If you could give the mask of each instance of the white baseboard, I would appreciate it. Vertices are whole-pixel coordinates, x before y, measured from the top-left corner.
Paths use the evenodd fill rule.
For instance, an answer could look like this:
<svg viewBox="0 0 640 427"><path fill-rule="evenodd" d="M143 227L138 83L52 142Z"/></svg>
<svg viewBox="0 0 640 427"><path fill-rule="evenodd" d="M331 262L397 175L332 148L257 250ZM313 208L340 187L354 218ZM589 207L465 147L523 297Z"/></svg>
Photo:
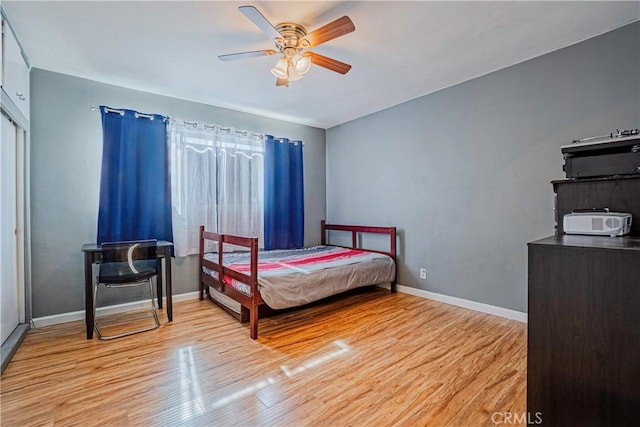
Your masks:
<svg viewBox="0 0 640 427"><path fill-rule="evenodd" d="M518 321L520 322L527 323L527 313L522 312L464 299L441 294L398 284L396 289L400 292L472 310ZM35 328L81 320L85 320L85 310L77 311L42 317L32 319L32 324ZM133 302L97 308L97 314L101 315L114 314L147 307L149 304L149 299ZM173 295L173 301L177 302L196 299L199 298L199 291ZM166 306L166 297L163 299L164 303L163 307ZM389 288L388 284L381 287Z"/></svg>
<svg viewBox="0 0 640 427"><path fill-rule="evenodd" d="M85 320L85 310L64 313L36 318L32 318L32 326L36 328L63 323L81 320ZM102 315L115 314L128 311L150 307L150 300L143 300L97 308L97 315ZM199 298L199 292L192 292L175 295L173 297L173 302L177 302L196 299ZM166 297L163 297L163 307L166 307Z"/></svg>
<svg viewBox="0 0 640 427"><path fill-rule="evenodd" d="M398 284L397 287L398 292L404 293L456 306L469 309L480 312L526 323L528 318L527 313L473 301L437 293ZM389 288L389 284L383 287Z"/></svg>

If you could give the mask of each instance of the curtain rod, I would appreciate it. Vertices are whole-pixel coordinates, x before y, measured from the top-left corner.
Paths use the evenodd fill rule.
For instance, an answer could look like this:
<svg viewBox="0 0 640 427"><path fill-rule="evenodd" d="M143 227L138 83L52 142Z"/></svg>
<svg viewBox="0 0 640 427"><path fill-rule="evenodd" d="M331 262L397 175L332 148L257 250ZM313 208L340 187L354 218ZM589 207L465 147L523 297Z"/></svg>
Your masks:
<svg viewBox="0 0 640 427"><path fill-rule="evenodd" d="M204 129L215 130L216 128L221 131L228 133L231 133L232 129L236 134L240 134L246 136L252 135L256 137L263 138L264 134L257 133L249 131L243 130L236 130L229 127L225 127L218 125L201 122ZM198 126L198 121L192 121L172 119L177 122L182 121L185 126L190 126L194 128Z"/></svg>
<svg viewBox="0 0 640 427"><path fill-rule="evenodd" d="M150 120L154 120L155 118L153 114L149 114L141 113L135 111L135 118L146 118ZM124 110L113 109L105 106L104 109L106 113L116 113L122 115L120 116L124 116L125 112ZM98 111L101 109L98 107L93 106L95 105L90 105L90 109L93 111ZM169 117L165 116L163 116L163 121L165 121L169 119Z"/></svg>
<svg viewBox="0 0 640 427"><path fill-rule="evenodd" d="M233 130L236 134L240 134L246 137L247 136L252 135L259 138L264 138L265 135L263 134L253 132L244 130L236 130L230 127L223 127L219 125L201 122L204 129L208 129L213 130L217 129L224 132L229 133ZM195 121L172 119L177 122L182 122L186 126L190 126L196 128L199 122ZM297 140L290 140L289 143L295 144L300 143L304 146L304 142ZM274 140L281 142L288 138L280 137L274 137Z"/></svg>
<svg viewBox="0 0 640 427"><path fill-rule="evenodd" d="M203 128L213 130L216 128L227 133L231 133L232 129L231 127L223 127L219 125L204 123L203 121ZM235 133L245 136L253 135L255 137L264 138L265 134L262 134L244 130L234 130ZM124 117L124 110L113 109L105 106L105 112L110 113L117 113ZM153 115L135 112L135 118L143 117L151 120L155 119ZM198 127L198 121L193 121L181 120L185 126ZM90 104L90 110L99 112L100 108ZM290 140L289 143L297 144L299 141L304 146L304 142L296 140ZM274 137L274 140L278 141L282 141L287 138L281 137ZM178 121L177 119L173 119L168 116L163 116L163 120L173 120Z"/></svg>

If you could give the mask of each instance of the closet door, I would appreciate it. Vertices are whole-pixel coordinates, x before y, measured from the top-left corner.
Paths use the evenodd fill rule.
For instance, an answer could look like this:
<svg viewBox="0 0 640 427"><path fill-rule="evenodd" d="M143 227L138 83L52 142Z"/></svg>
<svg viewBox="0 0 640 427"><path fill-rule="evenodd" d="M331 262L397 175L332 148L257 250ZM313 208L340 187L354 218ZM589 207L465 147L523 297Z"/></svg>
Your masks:
<svg viewBox="0 0 640 427"><path fill-rule="evenodd" d="M3 344L19 323L20 300L18 286L17 261L17 240L16 235L17 221L17 196L16 165L17 127L2 113L0 149L0 192L2 201L0 209L0 313L1 322L0 327L1 340Z"/></svg>

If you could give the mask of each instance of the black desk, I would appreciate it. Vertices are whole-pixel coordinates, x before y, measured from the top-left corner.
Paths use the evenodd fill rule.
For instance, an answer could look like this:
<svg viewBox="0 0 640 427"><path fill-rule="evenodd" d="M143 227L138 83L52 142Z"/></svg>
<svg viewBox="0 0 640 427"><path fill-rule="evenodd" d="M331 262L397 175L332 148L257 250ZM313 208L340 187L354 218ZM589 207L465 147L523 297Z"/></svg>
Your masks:
<svg viewBox="0 0 640 427"><path fill-rule="evenodd" d="M101 263L101 246L94 243L91 243L82 245L82 252L84 252L85 282L85 309L86 331L87 339L92 339L94 330L93 301L93 263ZM166 241L157 241L157 254L160 267L160 273L157 278L157 293L158 307L162 309L162 267L161 258L165 258L165 274L166 278L165 282L167 302L167 313L168 321L172 322L173 318L172 313L172 293L171 270L171 258L173 251L173 243Z"/></svg>

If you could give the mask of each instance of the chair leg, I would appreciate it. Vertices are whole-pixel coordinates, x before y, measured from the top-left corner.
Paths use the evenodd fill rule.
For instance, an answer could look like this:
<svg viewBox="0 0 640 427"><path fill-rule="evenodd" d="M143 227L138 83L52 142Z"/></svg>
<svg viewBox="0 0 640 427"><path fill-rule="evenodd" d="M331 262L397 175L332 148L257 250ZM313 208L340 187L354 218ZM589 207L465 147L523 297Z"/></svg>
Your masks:
<svg viewBox="0 0 640 427"><path fill-rule="evenodd" d="M153 285L152 280L150 277L148 280L149 284L150 296L152 312L153 315L155 320L155 327L150 329L154 329L160 326L159 318L158 317L154 298L153 291Z"/></svg>
<svg viewBox="0 0 640 427"><path fill-rule="evenodd" d="M102 337L96 319L96 313L97 309L96 305L97 301L97 295L99 287L98 284L98 279L96 279L96 283L93 286L93 313L94 325L94 329L99 339Z"/></svg>
<svg viewBox="0 0 640 427"><path fill-rule="evenodd" d="M100 286L96 284L94 295L94 328L97 335L100 340L109 340L122 337L156 329L160 327L160 323L155 304L153 292L153 282L151 278L146 281L149 287L151 303L152 314L154 318L155 323L153 326L141 328L131 331L119 334L108 336L103 336L99 328L97 320L95 316L96 305L97 297L97 290Z"/></svg>

